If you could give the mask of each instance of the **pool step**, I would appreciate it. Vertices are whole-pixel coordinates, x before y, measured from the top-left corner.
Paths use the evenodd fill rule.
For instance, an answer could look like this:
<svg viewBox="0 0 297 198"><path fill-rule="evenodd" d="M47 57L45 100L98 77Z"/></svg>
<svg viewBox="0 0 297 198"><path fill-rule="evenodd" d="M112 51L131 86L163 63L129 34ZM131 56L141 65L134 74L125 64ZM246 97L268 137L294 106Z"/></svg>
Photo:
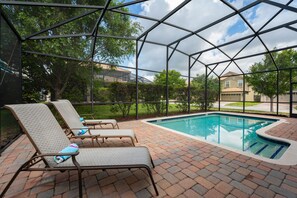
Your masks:
<svg viewBox="0 0 297 198"><path fill-rule="evenodd" d="M259 142L256 142L252 144L243 151L246 151L248 150L257 144Z"/></svg>
<svg viewBox="0 0 297 198"><path fill-rule="evenodd" d="M269 145L265 143L261 142L257 142L259 141L255 142L251 144L249 144L251 145L247 147L244 151L250 150L253 153L257 155L261 154L266 149Z"/></svg>
<svg viewBox="0 0 297 198"><path fill-rule="evenodd" d="M270 157L270 159L274 159L277 155L279 153L280 153L285 146L283 145L281 145Z"/></svg>
<svg viewBox="0 0 297 198"><path fill-rule="evenodd" d="M250 150L251 151L256 155L266 156L267 157L271 159L273 159L277 158L278 155L283 152L286 147L287 146L283 145L273 146L262 142L258 142L258 141L249 145L244 151Z"/></svg>
<svg viewBox="0 0 297 198"><path fill-rule="evenodd" d="M265 145L258 150L255 154L258 155L266 148L268 147L268 144Z"/></svg>

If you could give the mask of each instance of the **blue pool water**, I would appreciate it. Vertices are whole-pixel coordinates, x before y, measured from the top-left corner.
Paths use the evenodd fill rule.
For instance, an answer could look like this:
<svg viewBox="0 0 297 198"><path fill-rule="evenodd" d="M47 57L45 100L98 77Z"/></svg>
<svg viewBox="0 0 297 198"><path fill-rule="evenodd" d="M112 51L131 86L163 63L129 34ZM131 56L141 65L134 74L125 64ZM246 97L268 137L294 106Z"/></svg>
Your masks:
<svg viewBox="0 0 297 198"><path fill-rule="evenodd" d="M231 115L215 113L216 114L209 114L166 119L150 121L150 123L171 129L197 137L202 138L207 141L224 145L239 150L272 159L279 159L289 146L289 144L270 140L257 135L255 131L279 120L272 119L265 119L252 117Z"/></svg>

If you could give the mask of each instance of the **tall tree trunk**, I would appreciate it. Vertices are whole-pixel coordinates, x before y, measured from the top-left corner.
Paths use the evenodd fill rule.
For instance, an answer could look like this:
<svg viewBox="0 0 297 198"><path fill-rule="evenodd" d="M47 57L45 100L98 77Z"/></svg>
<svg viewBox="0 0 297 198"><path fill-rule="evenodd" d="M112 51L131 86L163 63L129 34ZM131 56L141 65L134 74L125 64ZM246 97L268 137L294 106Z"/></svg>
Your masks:
<svg viewBox="0 0 297 198"><path fill-rule="evenodd" d="M270 112L273 112L273 97L270 97Z"/></svg>
<svg viewBox="0 0 297 198"><path fill-rule="evenodd" d="M51 92L51 100L53 101L55 101L62 98L61 97L62 92L60 88L56 86L50 90Z"/></svg>
<svg viewBox="0 0 297 198"><path fill-rule="evenodd" d="M55 98L54 99L56 100L61 99L61 93L62 93L60 89L59 88L55 88L54 93L55 91Z"/></svg>

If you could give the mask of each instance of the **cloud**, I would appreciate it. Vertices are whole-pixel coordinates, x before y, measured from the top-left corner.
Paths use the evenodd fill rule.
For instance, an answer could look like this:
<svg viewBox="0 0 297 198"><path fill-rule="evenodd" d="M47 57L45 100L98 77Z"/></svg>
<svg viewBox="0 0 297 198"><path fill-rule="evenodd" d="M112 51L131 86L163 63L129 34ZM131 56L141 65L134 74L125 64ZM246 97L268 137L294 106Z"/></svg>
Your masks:
<svg viewBox="0 0 297 198"><path fill-rule="evenodd" d="M238 14L228 19L199 33L202 39L196 36L192 36L180 42L178 49L186 53L191 54L206 49L211 48L212 44L217 45L225 43L246 36L251 35L253 32ZM183 8L174 15L169 18L166 22L185 28L192 31L195 31L233 12L233 10L218 0L196 0L190 2ZM166 68L166 47L145 43L139 59L139 68L161 71ZM264 3L261 3L256 6L245 11L242 14L250 25L257 31L261 27L273 16L281 9ZM184 1L182 0L151 0L141 4L142 10L141 15L147 16L160 19ZM297 44L296 39L296 32L285 28L259 36L270 49L291 46ZM167 25L162 24L149 33L147 40L158 42L166 45L190 33ZM238 53L241 49L251 39L249 39L227 46L221 48L222 52L216 49L202 54L199 60L208 64L228 59L224 52L231 58ZM188 69L188 57L176 51L169 62L170 69L179 70L182 74L187 75ZM290 11L284 11L266 26L263 30L297 19L297 14ZM266 50L259 39L255 38L237 57L263 52ZM235 61L245 72L255 62L260 62L263 56ZM233 0L228 2L236 8L239 9L248 4L254 2L253 0ZM145 31L156 22L138 18L135 20L143 26ZM192 70L192 74L204 73L204 66L201 64L196 64ZM221 64L215 69L216 73L220 74L227 64ZM231 64L227 72L233 69L239 71L235 64ZM152 73L141 72L144 75L153 76ZM287 3L287 0L282 0L281 3ZM290 5L296 6L296 1ZM210 41L211 43L205 42L203 39Z"/></svg>

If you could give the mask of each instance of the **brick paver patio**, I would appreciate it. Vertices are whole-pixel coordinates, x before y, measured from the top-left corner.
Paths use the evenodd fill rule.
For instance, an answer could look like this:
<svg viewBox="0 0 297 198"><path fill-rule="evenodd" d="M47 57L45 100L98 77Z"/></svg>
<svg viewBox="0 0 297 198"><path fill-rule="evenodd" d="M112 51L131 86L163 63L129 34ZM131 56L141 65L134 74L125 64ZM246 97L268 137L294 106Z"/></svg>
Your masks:
<svg viewBox="0 0 297 198"><path fill-rule="evenodd" d="M135 130L139 140L137 146L142 145L148 147L155 163L154 176L161 197L204 197L208 198L233 197L297 197L297 166L281 166L267 163L251 158L214 146L157 128L138 121L120 122L120 128L131 128ZM83 172L85 197L151 197L155 195L153 188L148 177L144 171L138 169L124 170L90 171ZM7 193L6 197L76 197L78 193L77 178L76 172L22 172L15 181ZM18 167L33 154L34 149L24 134L0 156L0 192L4 187ZM270 134L291 139L297 141L297 119L287 119L288 123L284 123L269 131ZM109 139L102 146L129 146L129 140L115 140ZM83 143L88 147L88 142Z"/></svg>

